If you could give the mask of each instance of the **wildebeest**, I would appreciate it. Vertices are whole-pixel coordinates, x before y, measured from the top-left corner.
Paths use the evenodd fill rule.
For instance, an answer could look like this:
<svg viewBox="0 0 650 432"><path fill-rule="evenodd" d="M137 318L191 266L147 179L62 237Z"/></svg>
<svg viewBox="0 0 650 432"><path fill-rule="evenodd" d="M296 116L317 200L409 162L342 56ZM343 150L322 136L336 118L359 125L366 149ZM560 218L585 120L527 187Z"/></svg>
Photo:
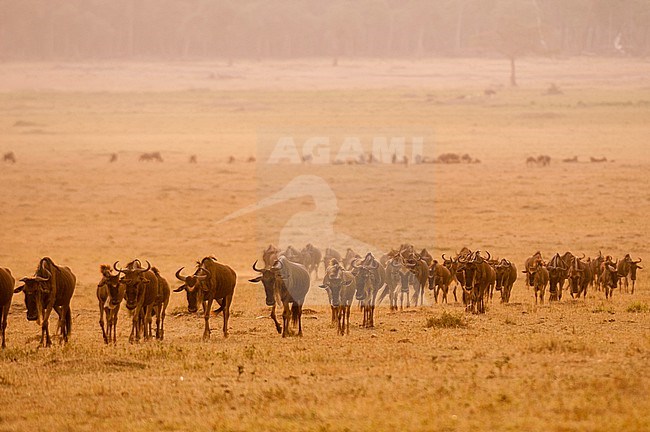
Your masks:
<svg viewBox="0 0 650 432"><path fill-rule="evenodd" d="M401 265L396 256L384 255L385 260L384 264L385 283L385 287L379 296L378 304L380 304L387 295L389 297L390 311L397 310L397 289L402 286L401 279L402 281L402 272L406 273L407 277L412 275L409 271ZM406 284L406 295L408 299L408 278Z"/></svg>
<svg viewBox="0 0 650 432"><path fill-rule="evenodd" d="M16 157L14 153L15 152L8 152L4 154L3 159L4 162L9 163L15 164L16 162Z"/></svg>
<svg viewBox="0 0 650 432"><path fill-rule="evenodd" d="M414 301L416 308L418 305L418 296L420 306L423 306L424 292L429 279L429 267L425 260L414 255L411 259L407 260L404 264L415 276L416 288L414 295Z"/></svg>
<svg viewBox="0 0 650 432"><path fill-rule="evenodd" d="M161 153L156 151L157 152L154 152L142 153L139 158L140 163L141 162L151 162L149 161L163 162L163 157L162 159Z"/></svg>
<svg viewBox="0 0 650 432"><path fill-rule="evenodd" d="M142 268L139 259L128 263L124 269L118 268L118 261L113 266L114 270L125 275L120 279L125 285L126 308L133 311L132 327L129 342L139 341L141 333L146 341L152 337L152 317L156 315L156 338L161 340L164 336L164 326L165 310L169 300L169 286L166 280L160 276L158 270L147 261L147 268Z"/></svg>
<svg viewBox="0 0 650 432"><path fill-rule="evenodd" d="M197 162L197 156L195 155L191 155L189 158L189 163L192 164L196 164Z"/></svg>
<svg viewBox="0 0 650 432"><path fill-rule="evenodd" d="M542 260L538 258L532 265L528 266L526 270L523 270L523 273L528 273L528 277L531 278L532 276L533 283L532 285L534 290L535 300L537 304L539 296L539 301L542 305L544 301L545 290L549 280L549 273Z"/></svg>
<svg viewBox="0 0 650 432"><path fill-rule="evenodd" d="M524 269L523 273L527 273L526 284L528 286L533 286L533 277L532 273L527 270L531 270L536 264L538 260L542 260L542 256L539 250L535 253L526 259L524 265Z"/></svg>
<svg viewBox="0 0 650 432"><path fill-rule="evenodd" d="M303 264L302 262L302 258L303 258L300 252L295 248L291 245L289 245L284 251L280 253L281 256L285 256L291 262Z"/></svg>
<svg viewBox="0 0 650 432"><path fill-rule="evenodd" d="M601 283L604 290L606 298L611 298L613 294L613 290L617 287L619 277L616 263L605 263L602 275Z"/></svg>
<svg viewBox="0 0 650 432"><path fill-rule="evenodd" d="M363 312L363 321L362 326L370 328L374 327L374 315L376 296L380 289L384 286L385 274L384 268L380 264L369 251L363 259L358 258L353 260L351 264L353 268L352 272L355 276L356 291L355 298L360 301Z"/></svg>
<svg viewBox="0 0 650 432"><path fill-rule="evenodd" d="M549 274L549 301L559 301L562 297L564 283L568 275L568 265L557 252L548 263L546 267Z"/></svg>
<svg viewBox="0 0 650 432"><path fill-rule="evenodd" d="M356 289L355 284L355 276L350 272L346 271L338 261L332 260L330 264L326 269L326 274L320 287L327 291L330 302L336 321L338 333L341 335L349 334L349 323L351 306L354 299Z"/></svg>
<svg viewBox="0 0 650 432"><path fill-rule="evenodd" d="M272 313L272 317L275 317L274 310L278 300L283 304L283 323L281 331L283 338L292 334L289 328L290 320L293 326L298 325L298 336L302 336L302 325L301 321L302 309L305 299L310 287L310 279L309 274L303 265L291 261L285 256L280 256L278 260L272 265L270 269L258 269L255 265L257 262L252 266L254 270L261 273L259 277L249 280L254 283L262 282L265 290L266 298L266 305L273 306ZM276 320L276 328L280 331Z"/></svg>
<svg viewBox="0 0 650 432"><path fill-rule="evenodd" d="M310 275L313 272L315 272L315 277L318 278L318 268L320 264L322 257L321 251L310 243L302 249L301 253L301 262L307 269Z"/></svg>
<svg viewBox="0 0 650 432"><path fill-rule="evenodd" d="M509 303L509 301L513 285L517 278L517 270L515 265L507 259L502 259L499 263L494 266L496 275L495 289L501 293L501 303Z"/></svg>
<svg viewBox="0 0 650 432"><path fill-rule="evenodd" d="M352 267L352 262L353 260L361 258L361 256L355 252L350 248L348 248L342 262L346 270L350 270Z"/></svg>
<svg viewBox="0 0 650 432"><path fill-rule="evenodd" d="M431 266L434 260L433 256L430 254L426 248L423 248L419 254L418 255L421 259L425 261L429 267Z"/></svg>
<svg viewBox="0 0 650 432"><path fill-rule="evenodd" d="M448 299L447 298L449 286L452 281L452 276L450 270L443 265L439 264L437 260L434 260L429 268L429 289L434 291L434 301L437 303L438 299L438 294L442 292L441 302L448 303Z"/></svg>
<svg viewBox="0 0 650 432"><path fill-rule="evenodd" d="M496 275L495 271L488 262L492 258L487 251L487 259L481 256L480 251L477 251L468 257L464 258L458 258L459 266L458 271L464 273L464 283L462 287L467 296L468 301L467 308L475 313L485 313L485 306L484 301L490 289L490 285L495 283L496 279Z"/></svg>
<svg viewBox="0 0 650 432"><path fill-rule="evenodd" d="M334 259L340 263L342 263L342 257L340 253L336 250L328 247L325 251L323 259L323 264L324 268L328 267L332 261Z"/></svg>
<svg viewBox="0 0 650 432"><path fill-rule="evenodd" d="M579 298L581 294L586 299L587 289L592 277L589 266L580 260L583 259L574 256L570 262L568 272L568 279L572 298Z"/></svg>
<svg viewBox="0 0 650 432"><path fill-rule="evenodd" d="M571 158L566 158L562 160L562 162L567 163L576 163L578 162L578 158L579 157L575 156Z"/></svg>
<svg viewBox="0 0 650 432"><path fill-rule="evenodd" d="M116 331L120 306L125 294L126 288L125 284L120 281L120 274L112 275L110 265L100 265L100 271L102 278L98 284L96 293L98 301L100 317L99 323L101 328L104 341L107 345L111 341L116 344ZM104 321L104 314L106 317L106 327Z"/></svg>
<svg viewBox="0 0 650 432"><path fill-rule="evenodd" d="M589 257L588 262L592 275L592 279L590 284L593 288L594 283L599 291L600 287L601 268L605 259L603 256L601 251L599 251L599 255L592 259Z"/></svg>
<svg viewBox="0 0 650 432"><path fill-rule="evenodd" d="M638 265L642 260L640 257L636 262L632 260L629 254L626 254L623 260L619 261L617 270L619 275L619 284L622 285L624 281L625 293L629 292L628 291L628 276L632 282L631 294L634 294L635 285L636 277L636 273L637 269L642 269L642 267Z"/></svg>
<svg viewBox="0 0 650 432"><path fill-rule="evenodd" d="M265 268L269 267L277 260L280 253L280 249L271 244L269 244L269 246L264 250L263 255L263 260Z"/></svg>
<svg viewBox="0 0 650 432"><path fill-rule="evenodd" d="M61 331L63 341L67 342L71 333L72 321L72 315L70 307L70 302L76 286L76 277L68 267L57 266L49 257L44 257L40 261L34 276L20 279L24 284L14 290L14 293L24 292L27 311L27 320L36 321L41 325L41 337L40 344L47 347L51 346L48 322L53 309L59 317L58 327Z"/></svg>
<svg viewBox="0 0 650 432"><path fill-rule="evenodd" d="M113 163L117 162L118 158L118 157L117 153L112 153L109 160L109 163Z"/></svg>
<svg viewBox="0 0 650 432"><path fill-rule="evenodd" d="M464 283L460 279L464 278L463 277L462 273L459 273L458 270L459 265L457 259L458 258L447 258L444 253L441 256L443 261L443 265L450 271L452 279L452 283L454 283L453 296L454 294L454 301L457 302L457 295L456 293L458 285Z"/></svg>
<svg viewBox="0 0 650 432"><path fill-rule="evenodd" d="M590 157L590 162L595 163L600 163L607 162L607 158L605 157L598 158L591 156Z"/></svg>
<svg viewBox="0 0 650 432"><path fill-rule="evenodd" d="M177 292L186 291L188 304L188 310L192 313L198 310L198 295L201 296L203 305L205 326L204 327L203 339L207 340L210 336L209 320L211 311L212 302L216 301L220 306L217 312L223 312L223 333L224 337L228 337L228 323L233 296L237 278L235 271L229 266L219 263L215 257L204 257L201 261L197 262L197 268L194 274L186 277L181 275L182 268L176 272L176 278L185 283L173 291Z"/></svg>
<svg viewBox="0 0 650 432"><path fill-rule="evenodd" d="M6 348L5 337L8 316L14 291L15 280L11 273L11 271L7 268L0 267L0 329L2 333L2 349Z"/></svg>

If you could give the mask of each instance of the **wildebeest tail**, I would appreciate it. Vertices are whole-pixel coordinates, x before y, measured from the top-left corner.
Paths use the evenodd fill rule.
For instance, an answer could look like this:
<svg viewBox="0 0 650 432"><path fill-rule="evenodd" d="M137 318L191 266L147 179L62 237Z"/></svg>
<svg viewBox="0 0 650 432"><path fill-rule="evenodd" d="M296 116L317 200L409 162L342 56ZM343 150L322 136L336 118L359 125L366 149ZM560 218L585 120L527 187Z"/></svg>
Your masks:
<svg viewBox="0 0 650 432"><path fill-rule="evenodd" d="M72 321L72 316L71 309L67 307L67 312L64 318L64 319L63 325L65 326L66 334L69 337L71 335Z"/></svg>
<svg viewBox="0 0 650 432"><path fill-rule="evenodd" d="M291 318L292 326L294 326L298 324L300 312L300 305L298 305L295 301L293 304L292 302L291 313Z"/></svg>

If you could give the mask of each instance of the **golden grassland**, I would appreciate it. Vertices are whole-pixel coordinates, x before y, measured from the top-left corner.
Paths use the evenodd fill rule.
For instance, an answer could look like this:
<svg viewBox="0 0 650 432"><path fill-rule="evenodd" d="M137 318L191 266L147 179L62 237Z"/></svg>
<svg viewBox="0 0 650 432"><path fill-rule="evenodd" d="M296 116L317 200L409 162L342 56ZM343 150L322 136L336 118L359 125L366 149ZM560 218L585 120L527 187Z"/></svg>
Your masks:
<svg viewBox="0 0 650 432"><path fill-rule="evenodd" d="M425 306L390 314L385 303L378 309L375 330L360 329L361 312L353 310L351 335L341 338L330 325L326 300L314 282L306 303L303 338L280 339L268 317L260 287L247 281L253 274L251 264L295 212L315 210L311 197L302 197L229 222L217 223L225 215L258 201L261 191L279 190L296 175L311 174L325 178L337 197L336 230L386 250L405 241L433 250L436 256L470 246L510 259L521 268L525 257L540 249L545 257L568 250L593 256L598 250L620 257L629 252L650 260L647 238L650 203L647 140L650 135L650 87L642 80L613 85L614 68L604 70L602 81L591 64L592 81L567 80L563 95L544 95L548 73L540 72L532 86L485 95L476 79L401 86L400 81L387 81L385 88L296 85L294 89L257 88L152 90L144 92L92 88L82 91L5 89L0 95L0 150L16 152L18 164L0 166L3 202L0 218L0 263L19 277L31 274L42 255L71 267L79 279L73 302L73 333L70 343L37 350L39 328L25 319L22 295L15 295L7 333L9 346L0 355L0 431L8 430L417 430L649 430L650 287L643 269L634 295L616 292L612 301L591 289L587 299L538 306L520 278L508 306L493 302L484 316L465 315L460 304L435 305L428 292ZM227 341L220 336L220 316L212 319L212 340L201 343L202 319L185 314L184 295L174 293L167 313L165 341L128 345L129 316L121 311L117 346L103 346L94 292L100 264L139 257L151 261L175 287L174 271L210 253L234 267L239 276ZM258 152L259 139L265 132L290 130L363 134L423 131L428 134L427 154L468 153L483 161L477 165L357 166L284 166L270 169L242 161ZM525 167L526 156L549 153L554 159L550 168ZM135 161L142 150L163 152L164 164L143 164ZM558 159L577 155L584 162L591 156L605 156L616 162L563 164ZM462 326L445 327L443 313ZM186 163L190 153L199 155L196 167ZM108 164L109 153L119 154L118 163Z"/></svg>

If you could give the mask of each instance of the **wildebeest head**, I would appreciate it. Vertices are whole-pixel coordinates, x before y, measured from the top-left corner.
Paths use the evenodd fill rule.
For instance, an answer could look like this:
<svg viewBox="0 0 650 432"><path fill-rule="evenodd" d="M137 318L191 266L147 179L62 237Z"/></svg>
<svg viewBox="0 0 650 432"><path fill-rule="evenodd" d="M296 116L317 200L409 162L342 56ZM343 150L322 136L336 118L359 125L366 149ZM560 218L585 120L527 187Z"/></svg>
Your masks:
<svg viewBox="0 0 650 432"><path fill-rule="evenodd" d="M32 277L25 277L19 280L25 284L14 289L14 293L24 292L25 296L25 303L27 311L27 321L38 321L39 325L43 316L43 307L48 303L51 292L51 287L50 280L52 275L48 270L43 268L38 270L36 275ZM38 275L39 272L45 273L45 276Z"/></svg>
<svg viewBox="0 0 650 432"><path fill-rule="evenodd" d="M499 263L495 265L496 280L496 284L495 288L498 290L505 286L509 279L512 265L511 262L504 258Z"/></svg>
<svg viewBox="0 0 650 432"><path fill-rule="evenodd" d="M560 255L557 252L549 262L548 261L547 269L549 273L549 278L552 280L559 280L566 277L566 272L568 267Z"/></svg>
<svg viewBox="0 0 650 432"><path fill-rule="evenodd" d="M642 267L638 265L642 260L640 257L637 261L632 261L630 257L629 264L629 271L630 279L633 281L637 280L636 279L636 273L637 269L643 269Z"/></svg>
<svg viewBox="0 0 650 432"><path fill-rule="evenodd" d="M283 283L277 269L273 267L269 269L258 269L256 265L258 261L253 264L253 269L261 275L248 281L255 283L262 282L265 292L265 301L267 306L272 306L276 304L276 300L275 296L276 290L276 284Z"/></svg>
<svg viewBox="0 0 650 432"><path fill-rule="evenodd" d="M210 271L198 264L197 269L193 275L189 276L182 276L181 273L184 267L181 267L175 274L176 278L184 283L173 291L178 293L185 290L188 304L188 313L197 313L199 301L203 292L207 288L203 282L204 281L211 276Z"/></svg>
<svg viewBox="0 0 650 432"><path fill-rule="evenodd" d="M486 251L487 258L481 257L481 252L478 250L465 258L458 258L459 268L458 266L457 272L462 272L464 279L463 290L469 291L480 282L481 265L485 262L491 259L490 253Z"/></svg>
<svg viewBox="0 0 650 432"><path fill-rule="evenodd" d="M352 284L353 280L344 280L344 270L341 264L333 259L331 265L326 270L326 275L323 283L319 287L326 290L329 296L331 305L337 307L341 304L340 299L340 294L342 286L348 286Z"/></svg>
<svg viewBox="0 0 650 432"><path fill-rule="evenodd" d="M617 265L614 263L606 263L603 269L604 275L603 279L606 284L612 289L616 288L618 284L619 275L617 269Z"/></svg>
<svg viewBox="0 0 650 432"><path fill-rule="evenodd" d="M145 288L146 285L149 284L149 280L144 277L144 273L151 269L151 265L147 260L147 268L142 268L138 259L128 264L126 268L123 269L118 267L118 262L115 262L113 266L114 270L125 275L120 281L125 285L125 291L126 305L127 309L132 310L136 308L139 295Z"/></svg>

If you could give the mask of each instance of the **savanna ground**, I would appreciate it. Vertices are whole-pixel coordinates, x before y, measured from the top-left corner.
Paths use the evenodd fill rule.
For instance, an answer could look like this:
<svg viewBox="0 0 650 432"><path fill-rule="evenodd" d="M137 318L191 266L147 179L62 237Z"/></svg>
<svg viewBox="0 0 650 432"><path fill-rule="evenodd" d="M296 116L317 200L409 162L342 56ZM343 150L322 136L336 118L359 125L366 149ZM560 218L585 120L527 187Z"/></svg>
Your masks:
<svg viewBox="0 0 650 432"><path fill-rule="evenodd" d="M254 275L250 265L296 212L315 210L308 195L223 223L218 221L303 173L324 177L336 195L338 208L335 230L386 250L405 241L433 251L436 256L467 246L511 259L521 269L525 257L540 249L545 257L568 250L593 256L598 250L620 257L627 252L650 259L648 246L650 99L650 62L625 60L578 59L555 61L528 60L520 64L520 89L504 88L506 65L501 61L357 62L332 70L327 61L234 65L7 65L0 74L0 150L16 152L18 164L0 166L3 202L0 214L0 263L19 277L32 274L40 257L47 255L76 272L78 283L73 302L73 335L68 345L37 350L39 328L25 320L22 294L14 296L7 334L9 346L0 355L0 430L544 430L650 430L650 293L645 270L640 271L635 295L615 292L613 301L590 289L587 298L537 306L519 278L508 306L493 302L484 316L465 315L460 304L435 305L427 292L426 306L390 314L385 303L377 310L375 330L360 329L361 312L353 310L351 335L339 337L330 326L328 307L315 282L307 299L303 338L280 339L268 318L260 287L246 281ZM212 340L201 342L202 319L185 314L184 294L172 294L164 341L128 345L129 316L121 310L117 346L103 346L95 297L99 264L138 257L150 260L176 288L175 270L211 253L239 273L228 340L220 337L220 317L212 319ZM388 133L430 131L428 153L463 152L483 160L476 165L360 166L295 166L267 171L243 159L258 152L260 130ZM554 159L550 168L525 167L526 156L549 153ZM445 311L459 318L460 327L426 326L430 318L440 318ZM605 156L616 162L563 164L558 159L577 155L583 162L590 156ZM161 150L164 164L137 163L139 153ZM551 97L543 93L552 81L565 92ZM190 153L199 155L196 167L187 163ZM109 153L119 154L119 162L108 165ZM494 96L483 95L487 87L497 90Z"/></svg>

